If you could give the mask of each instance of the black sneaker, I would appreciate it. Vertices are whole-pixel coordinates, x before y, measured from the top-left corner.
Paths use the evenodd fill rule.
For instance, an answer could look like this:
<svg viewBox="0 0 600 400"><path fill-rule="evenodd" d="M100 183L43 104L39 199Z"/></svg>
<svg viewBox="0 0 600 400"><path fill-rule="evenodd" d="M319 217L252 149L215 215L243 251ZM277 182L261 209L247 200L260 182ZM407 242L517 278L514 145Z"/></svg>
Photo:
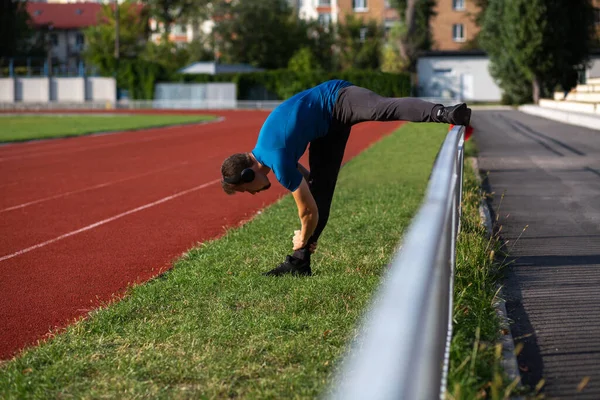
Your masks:
<svg viewBox="0 0 600 400"><path fill-rule="evenodd" d="M466 103L461 103L456 105L448 107L444 107L437 111L436 117L439 122L457 125L469 126L470 122L471 113L471 109L467 107Z"/></svg>
<svg viewBox="0 0 600 400"><path fill-rule="evenodd" d="M285 261L275 268L263 274L265 276L281 276L289 274L293 276L311 276L312 272L310 267L310 263L288 255Z"/></svg>

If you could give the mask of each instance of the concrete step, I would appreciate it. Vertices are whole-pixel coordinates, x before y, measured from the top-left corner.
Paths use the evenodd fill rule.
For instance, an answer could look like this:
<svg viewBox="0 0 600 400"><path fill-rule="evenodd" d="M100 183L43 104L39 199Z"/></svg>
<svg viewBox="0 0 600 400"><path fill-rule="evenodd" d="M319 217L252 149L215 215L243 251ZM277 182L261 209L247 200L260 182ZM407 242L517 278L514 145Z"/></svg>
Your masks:
<svg viewBox="0 0 600 400"><path fill-rule="evenodd" d="M539 103L539 107L575 112L593 114L600 114L600 104L586 102L566 101L560 101L549 99L541 99Z"/></svg>
<svg viewBox="0 0 600 400"><path fill-rule="evenodd" d="M600 85L600 77L596 77L592 78L588 78L586 83L589 85Z"/></svg>
<svg viewBox="0 0 600 400"><path fill-rule="evenodd" d="M567 99L569 101L583 102L600 103L600 92L596 93L597 92L572 92L568 94Z"/></svg>
<svg viewBox="0 0 600 400"><path fill-rule="evenodd" d="M577 85L575 91L579 93L589 93L591 92L600 93L600 84L587 84L583 85Z"/></svg>
<svg viewBox="0 0 600 400"><path fill-rule="evenodd" d="M596 130L600 132L600 113L590 113L576 112L568 110L562 110L543 106L533 105L523 105L519 107L519 111L552 120Z"/></svg>

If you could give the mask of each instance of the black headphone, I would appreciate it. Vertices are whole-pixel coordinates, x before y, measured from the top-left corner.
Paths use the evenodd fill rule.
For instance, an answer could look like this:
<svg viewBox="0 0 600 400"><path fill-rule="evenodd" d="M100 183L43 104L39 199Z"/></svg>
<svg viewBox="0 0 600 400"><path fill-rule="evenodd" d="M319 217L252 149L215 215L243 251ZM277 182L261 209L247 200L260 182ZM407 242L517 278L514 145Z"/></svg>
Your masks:
<svg viewBox="0 0 600 400"><path fill-rule="evenodd" d="M236 185L242 183L247 183L252 182L255 178L255 174L254 170L250 168L245 168L241 173L239 177L229 178L223 177L223 181L229 184L232 184Z"/></svg>

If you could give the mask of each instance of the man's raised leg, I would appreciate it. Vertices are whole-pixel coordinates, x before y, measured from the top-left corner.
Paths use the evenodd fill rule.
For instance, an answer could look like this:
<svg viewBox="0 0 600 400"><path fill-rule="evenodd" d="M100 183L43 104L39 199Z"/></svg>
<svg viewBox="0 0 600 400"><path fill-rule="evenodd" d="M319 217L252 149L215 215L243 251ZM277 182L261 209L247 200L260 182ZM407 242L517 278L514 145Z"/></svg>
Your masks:
<svg viewBox="0 0 600 400"><path fill-rule="evenodd" d="M334 109L334 117L343 122L350 125L367 121L400 121L398 120L417 122L436 122L469 126L471 111L465 103L449 107L416 98L393 98L383 97L367 89L356 86L350 86L340 90Z"/></svg>

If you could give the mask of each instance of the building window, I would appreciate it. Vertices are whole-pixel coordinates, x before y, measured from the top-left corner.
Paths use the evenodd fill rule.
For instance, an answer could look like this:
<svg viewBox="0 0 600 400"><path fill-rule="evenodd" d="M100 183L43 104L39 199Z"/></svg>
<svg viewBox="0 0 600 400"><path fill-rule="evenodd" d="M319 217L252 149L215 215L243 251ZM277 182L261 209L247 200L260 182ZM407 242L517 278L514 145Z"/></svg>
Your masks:
<svg viewBox="0 0 600 400"><path fill-rule="evenodd" d="M364 27L362 28L361 28L359 32L359 36L360 42L364 42L366 40L368 31L368 28Z"/></svg>
<svg viewBox="0 0 600 400"><path fill-rule="evenodd" d="M318 21L322 26L327 27L331 24L331 14L327 13L322 13L318 15Z"/></svg>
<svg viewBox="0 0 600 400"><path fill-rule="evenodd" d="M54 47L58 46L58 38L57 34L50 34L49 38L50 44Z"/></svg>
<svg viewBox="0 0 600 400"><path fill-rule="evenodd" d="M318 6L330 6L331 4L331 0L318 0Z"/></svg>
<svg viewBox="0 0 600 400"><path fill-rule="evenodd" d="M76 49L80 51L83 50L84 44L84 36L82 33L78 33L75 38L75 45Z"/></svg>
<svg viewBox="0 0 600 400"><path fill-rule="evenodd" d="M384 23L384 35L387 39L389 36L390 32L395 25L398 24L398 21L392 20L386 20Z"/></svg>
<svg viewBox="0 0 600 400"><path fill-rule="evenodd" d="M353 0L353 7L354 11L367 11L368 7L367 6L367 0Z"/></svg>
<svg viewBox="0 0 600 400"><path fill-rule="evenodd" d="M465 9L465 0L453 0L453 10L460 11L464 11Z"/></svg>
<svg viewBox="0 0 600 400"><path fill-rule="evenodd" d="M175 24L172 29L172 34L177 35L185 35L187 32L187 28L185 25L181 24Z"/></svg>
<svg viewBox="0 0 600 400"><path fill-rule="evenodd" d="M462 24L454 24L453 27L453 40L456 42L464 42L465 40L465 32L464 25Z"/></svg>
<svg viewBox="0 0 600 400"><path fill-rule="evenodd" d="M600 25L600 8L595 8L594 11L594 17L595 23L596 25Z"/></svg>

